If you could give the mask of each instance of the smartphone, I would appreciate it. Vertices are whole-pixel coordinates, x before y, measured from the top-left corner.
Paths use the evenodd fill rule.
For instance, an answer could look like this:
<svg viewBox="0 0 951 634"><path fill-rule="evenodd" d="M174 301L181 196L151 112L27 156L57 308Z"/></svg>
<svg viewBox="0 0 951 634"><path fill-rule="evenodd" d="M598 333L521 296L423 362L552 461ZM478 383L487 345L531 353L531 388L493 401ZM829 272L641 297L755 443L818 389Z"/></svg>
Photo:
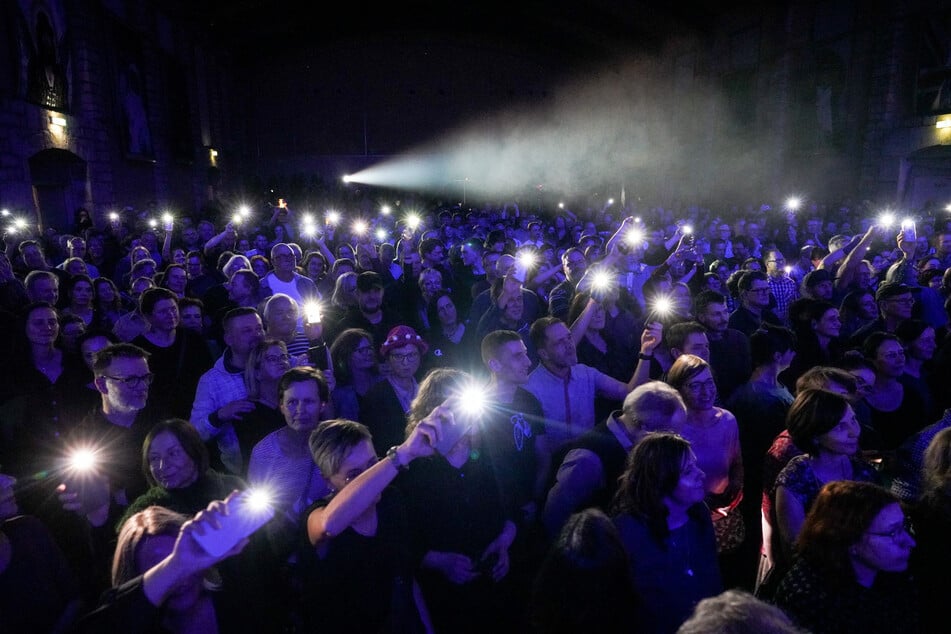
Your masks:
<svg viewBox="0 0 951 634"><path fill-rule="evenodd" d="M916 225L914 221L910 220L907 220L902 222L903 239L907 242L914 242L917 240Z"/></svg>
<svg viewBox="0 0 951 634"><path fill-rule="evenodd" d="M195 533L194 538L208 554L217 557L223 555L229 551L244 538L248 537L274 517L275 511L271 505L258 502L254 498L255 493L251 490L247 489L227 503L228 515L219 516L220 528L214 529L207 526L202 534Z"/></svg>

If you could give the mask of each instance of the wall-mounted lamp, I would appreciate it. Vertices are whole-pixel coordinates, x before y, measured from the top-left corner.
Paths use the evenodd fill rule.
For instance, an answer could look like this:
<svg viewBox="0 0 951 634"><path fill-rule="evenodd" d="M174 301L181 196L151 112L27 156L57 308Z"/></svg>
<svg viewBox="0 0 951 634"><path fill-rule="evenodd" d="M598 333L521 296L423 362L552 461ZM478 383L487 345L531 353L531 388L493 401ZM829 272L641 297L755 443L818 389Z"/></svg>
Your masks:
<svg viewBox="0 0 951 634"><path fill-rule="evenodd" d="M940 120L936 122L936 128L939 129L951 128L951 119L946 119L944 120Z"/></svg>
<svg viewBox="0 0 951 634"><path fill-rule="evenodd" d="M49 118L50 125L59 127L64 128L67 126L67 122L65 118L61 116L51 115Z"/></svg>

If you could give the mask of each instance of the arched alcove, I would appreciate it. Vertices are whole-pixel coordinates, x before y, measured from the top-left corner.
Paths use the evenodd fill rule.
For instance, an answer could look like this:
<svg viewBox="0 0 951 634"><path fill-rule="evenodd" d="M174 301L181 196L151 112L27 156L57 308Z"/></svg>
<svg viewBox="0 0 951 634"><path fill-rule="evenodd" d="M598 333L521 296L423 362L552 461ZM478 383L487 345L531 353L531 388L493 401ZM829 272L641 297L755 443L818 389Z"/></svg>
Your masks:
<svg viewBox="0 0 951 634"><path fill-rule="evenodd" d="M76 209L84 205L87 177L87 162L72 152L63 149L51 148L36 153L28 160L31 181L39 225L44 229L54 227L60 232L67 232L73 223L73 215Z"/></svg>

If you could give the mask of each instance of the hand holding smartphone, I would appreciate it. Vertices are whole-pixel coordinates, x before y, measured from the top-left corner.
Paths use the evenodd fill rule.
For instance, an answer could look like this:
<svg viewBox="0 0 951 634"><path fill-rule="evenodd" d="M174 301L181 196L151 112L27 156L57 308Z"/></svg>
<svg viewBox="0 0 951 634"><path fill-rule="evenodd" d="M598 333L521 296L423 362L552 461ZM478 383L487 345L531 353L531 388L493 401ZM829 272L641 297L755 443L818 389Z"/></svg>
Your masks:
<svg viewBox="0 0 951 634"><path fill-rule="evenodd" d="M202 533L194 533L194 538L209 555L219 557L228 552L242 540L249 536L274 517L275 511L265 493L259 490L247 489L227 502L227 514L219 517L219 528L206 527Z"/></svg>

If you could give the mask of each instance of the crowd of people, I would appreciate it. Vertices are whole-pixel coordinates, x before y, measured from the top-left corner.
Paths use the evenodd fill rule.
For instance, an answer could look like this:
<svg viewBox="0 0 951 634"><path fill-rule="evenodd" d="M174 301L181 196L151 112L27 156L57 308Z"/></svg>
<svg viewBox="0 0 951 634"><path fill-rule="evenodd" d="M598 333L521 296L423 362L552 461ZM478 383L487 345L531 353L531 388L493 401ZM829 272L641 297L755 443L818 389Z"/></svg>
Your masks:
<svg viewBox="0 0 951 634"><path fill-rule="evenodd" d="M8 631L437 632L723 631L730 619L781 632L934 631L951 555L951 336L951 214L930 206L905 219L878 213L867 203L658 208L521 209L517 203L305 214L282 203L248 212L173 217L131 207L96 224L83 212L69 229L7 230L0 259L0 317L6 329L0 398L0 609ZM202 546L251 490L264 496L273 518L220 553Z"/></svg>

